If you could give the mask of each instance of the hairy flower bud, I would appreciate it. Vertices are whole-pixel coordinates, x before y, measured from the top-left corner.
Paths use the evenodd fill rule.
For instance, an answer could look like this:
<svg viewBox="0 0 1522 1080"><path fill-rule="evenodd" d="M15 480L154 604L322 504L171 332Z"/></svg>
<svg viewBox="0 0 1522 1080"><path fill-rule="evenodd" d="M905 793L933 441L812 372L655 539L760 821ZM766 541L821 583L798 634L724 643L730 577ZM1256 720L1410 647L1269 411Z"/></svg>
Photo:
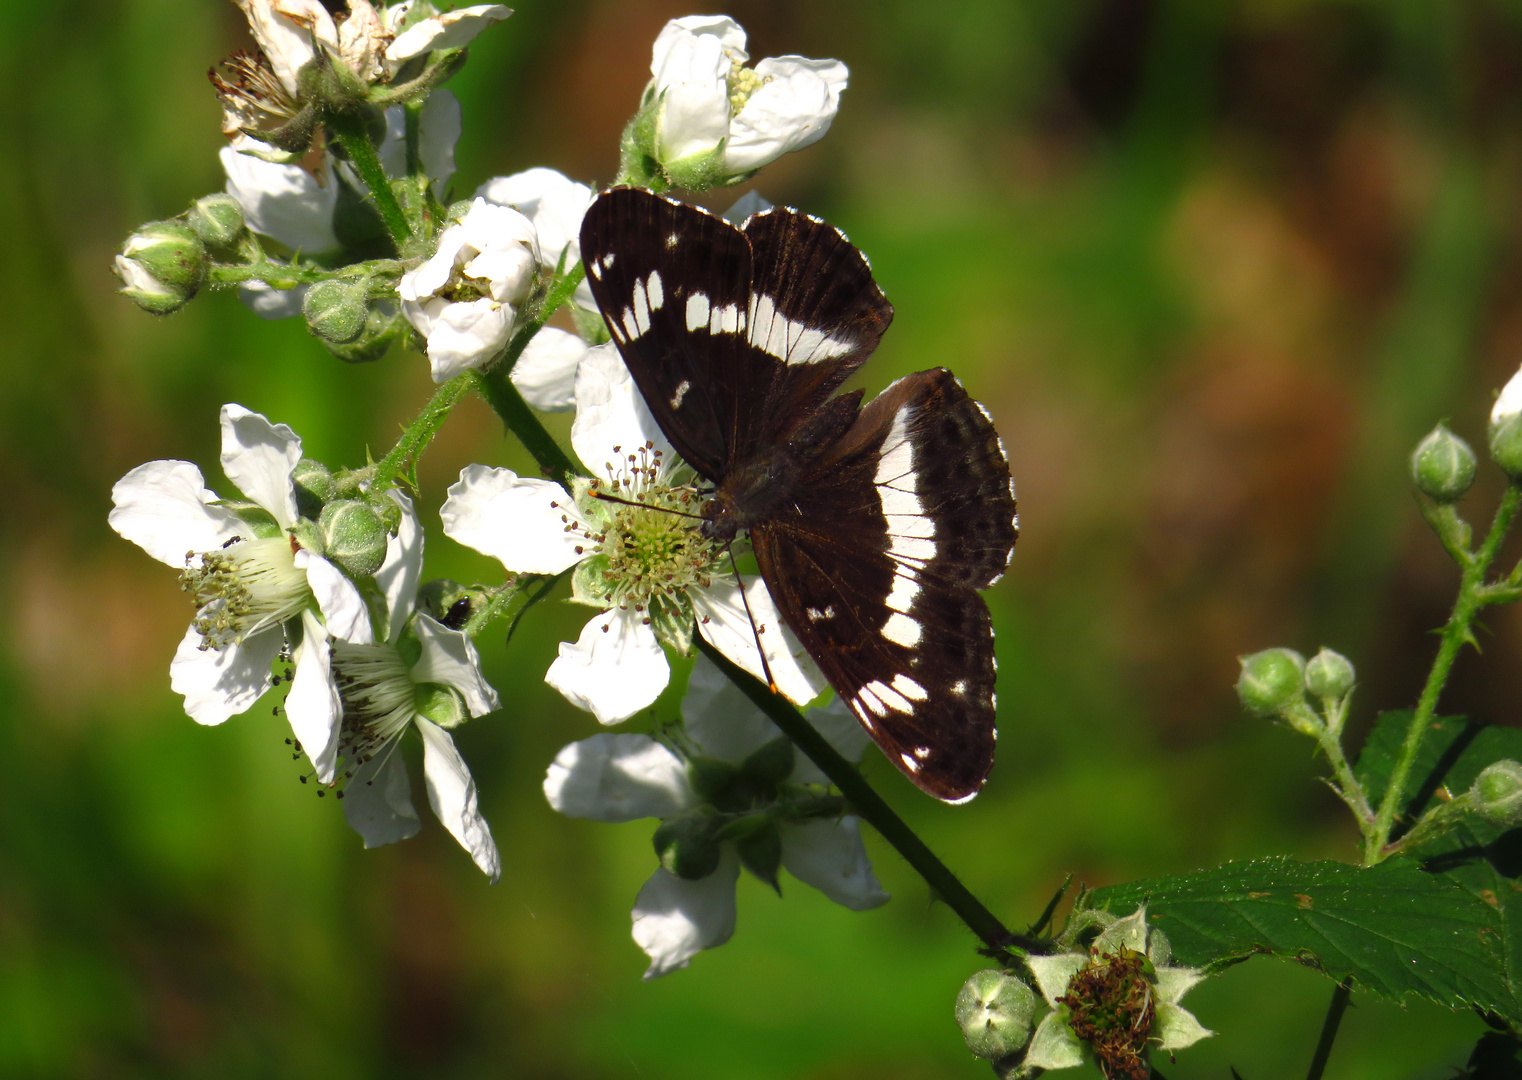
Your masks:
<svg viewBox="0 0 1522 1080"><path fill-rule="evenodd" d="M366 327L368 315L368 289L363 285L353 282L331 280L315 283L307 292L303 302L303 314L312 333L330 343L347 344L354 341Z"/></svg>
<svg viewBox="0 0 1522 1080"><path fill-rule="evenodd" d="M1490 823L1500 826L1511 826L1522 822L1522 764L1512 760L1500 760L1488 765L1479 775L1468 793L1476 813Z"/></svg>
<svg viewBox="0 0 1522 1080"><path fill-rule="evenodd" d="M303 457L298 463L291 477L300 516L315 519L320 515L323 505L335 492L335 482L330 470L321 462Z"/></svg>
<svg viewBox="0 0 1522 1080"><path fill-rule="evenodd" d="M225 246L231 244L245 229L245 218L241 205L231 196L224 193L215 193L196 200L188 211L187 220L191 228L204 243L214 246Z"/></svg>
<svg viewBox="0 0 1522 1080"><path fill-rule="evenodd" d="M189 226L175 221L161 221L142 226L130 236L115 261L115 271L125 284L121 292L147 311L157 314L167 314L183 306L204 283L207 273L206 252L201 240Z"/></svg>
<svg viewBox="0 0 1522 1080"><path fill-rule="evenodd" d="M1414 483L1421 492L1438 503L1450 503L1458 500L1468 491L1475 477L1477 461L1474 452L1465 441L1452 433L1445 424L1439 423L1417 446L1411 458L1411 472Z"/></svg>
<svg viewBox="0 0 1522 1080"><path fill-rule="evenodd" d="M1242 670L1236 687L1241 703L1253 715L1261 717L1275 716L1302 700L1305 688L1305 661L1299 653L1286 648L1274 648L1239 658Z"/></svg>
<svg viewBox="0 0 1522 1080"><path fill-rule="evenodd" d="M1305 684L1312 694L1327 701L1339 700L1352 690L1356 679L1354 667L1347 658L1336 652L1324 647L1306 663L1304 671Z"/></svg>
<svg viewBox="0 0 1522 1080"><path fill-rule="evenodd" d="M348 573L361 576L373 574L382 564L386 556L388 534L383 519L366 503L359 500L338 500L323 507L318 523L323 535L327 557Z"/></svg>
<svg viewBox="0 0 1522 1080"><path fill-rule="evenodd" d="M987 969L977 973L964 984L956 1000L955 1013L969 1050L979 1058L996 1059L1014 1053L1024 1047L1030 1036L1038 1002L1037 996L1026 983L1002 971Z"/></svg>

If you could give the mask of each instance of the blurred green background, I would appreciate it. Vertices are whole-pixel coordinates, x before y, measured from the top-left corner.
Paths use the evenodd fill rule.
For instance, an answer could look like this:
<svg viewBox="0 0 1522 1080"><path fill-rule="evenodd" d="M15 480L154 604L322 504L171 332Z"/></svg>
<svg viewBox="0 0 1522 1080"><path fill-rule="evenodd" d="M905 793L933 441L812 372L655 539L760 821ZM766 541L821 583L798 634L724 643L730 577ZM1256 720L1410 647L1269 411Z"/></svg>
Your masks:
<svg viewBox="0 0 1522 1080"><path fill-rule="evenodd" d="M759 190L839 223L870 256L898 317L864 380L873 391L908 370L949 364L999 420L1020 491L1023 531L1011 574L991 593L1001 664L1000 759L984 795L964 809L931 804L879 759L868 772L932 845L1012 925L1032 919L1068 870L1094 885L1273 853L1354 859L1353 834L1302 740L1241 715L1231 690L1238 653L1277 644L1338 647L1360 666L1356 724L1415 699L1455 577L1406 494L1404 454L1440 416L1478 442L1492 395L1522 360L1518 217L1522 151L1522 3L1127 0L744 2L727 7L751 32L752 53L844 58L853 77L828 138L764 171ZM106 529L110 483L143 460L181 456L216 474L216 406L233 399L298 429L311 456L346 465L383 451L430 390L422 359L397 353L372 366L343 367L295 322L263 323L225 292L155 320L115 295L109 258L128 230L220 187L218 109L203 72L246 40L236 8L224 0L0 0L0 550L6 585L0 679L0 1077L843 1077L987 1077L961 1046L950 1003L976 962L969 936L875 836L867 840L893 904L856 915L789 881L783 901L745 880L735 941L664 980L644 985L627 910L653 863L647 824L611 827L559 818L538 788L555 750L597 727L540 682L559 640L574 637L584 613L553 603L535 610L509 652L494 629L481 647L508 708L459 732L507 867L491 888L429 814L417 839L366 853L331 799L314 799L266 706L208 730L182 715L165 670L189 612L171 574ZM466 111L456 191L535 164L606 182L662 21L693 11L663 0L521 0L516 17L483 35L453 87ZM1194 991L1189 1004L1218 1035L1164 1069L1170 1077L1303 1076L1331 985L1294 964L1256 960ZM1483 1028L1476 1017L1355 997L1329 1077L1448 1077ZM1522 620L1509 609L1492 616L1484 654L1464 657L1444 709L1516 724ZM453 416L422 467L427 514L464 463L526 464L478 401ZM429 574L496 582L501 571L432 531ZM1468 512L1487 516L1500 483L1484 470Z"/></svg>

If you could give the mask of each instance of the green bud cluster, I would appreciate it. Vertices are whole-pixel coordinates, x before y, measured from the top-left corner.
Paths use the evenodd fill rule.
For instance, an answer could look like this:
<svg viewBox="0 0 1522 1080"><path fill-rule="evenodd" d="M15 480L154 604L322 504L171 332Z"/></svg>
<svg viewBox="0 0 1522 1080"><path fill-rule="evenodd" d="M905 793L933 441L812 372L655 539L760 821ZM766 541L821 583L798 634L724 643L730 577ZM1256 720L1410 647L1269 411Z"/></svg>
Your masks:
<svg viewBox="0 0 1522 1080"><path fill-rule="evenodd" d="M142 226L129 237L116 261L115 270L124 283L121 292L140 307L154 314L168 314L179 309L194 296L207 279L208 267L205 247L201 239L189 225L176 221L160 221Z"/></svg>
<svg viewBox="0 0 1522 1080"><path fill-rule="evenodd" d="M1251 714L1260 717L1274 717L1303 702L1305 691L1305 660L1298 652L1285 648L1273 648L1239 658L1241 670L1236 686L1240 701Z"/></svg>

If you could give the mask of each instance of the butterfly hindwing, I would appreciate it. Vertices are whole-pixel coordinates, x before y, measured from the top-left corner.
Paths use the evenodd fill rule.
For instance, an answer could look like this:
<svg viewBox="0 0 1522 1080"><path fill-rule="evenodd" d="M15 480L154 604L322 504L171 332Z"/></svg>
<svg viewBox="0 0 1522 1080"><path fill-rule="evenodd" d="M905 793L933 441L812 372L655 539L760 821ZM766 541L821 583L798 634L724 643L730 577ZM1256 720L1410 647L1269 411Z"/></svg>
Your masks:
<svg viewBox="0 0 1522 1080"><path fill-rule="evenodd" d="M950 802L976 795L992 765L995 735L993 630L986 605L976 591L1002 573L1015 539L1015 505L1006 461L990 422L948 371L934 370L901 379L863 410L854 427L798 489L795 509L753 529L752 539L763 576L783 617L841 696L895 765L924 790Z"/></svg>

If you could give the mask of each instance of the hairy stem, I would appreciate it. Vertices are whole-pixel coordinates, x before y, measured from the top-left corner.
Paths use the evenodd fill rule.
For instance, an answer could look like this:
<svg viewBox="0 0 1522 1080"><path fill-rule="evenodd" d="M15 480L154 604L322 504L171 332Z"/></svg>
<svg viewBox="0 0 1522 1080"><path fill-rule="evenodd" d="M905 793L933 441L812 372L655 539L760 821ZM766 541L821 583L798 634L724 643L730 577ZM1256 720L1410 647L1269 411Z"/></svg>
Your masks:
<svg viewBox="0 0 1522 1080"><path fill-rule="evenodd" d="M414 264L409 261L387 259L364 262L334 269L260 261L245 265L214 265L210 268L209 279L214 286L241 284L252 281L262 281L273 288L283 290L327 280L351 280L402 274Z"/></svg>
<svg viewBox="0 0 1522 1080"><path fill-rule="evenodd" d="M1351 991L1351 979L1346 979L1336 987L1333 993L1314 1055L1307 1074L1307 1080L1321 1080L1338 1032L1343 1015L1350 1001Z"/></svg>
<svg viewBox="0 0 1522 1080"><path fill-rule="evenodd" d="M413 475L417 461L454 407L473 386L472 378L468 373L457 376L438 387L433 396L416 418L405 428L402 435L390 451L377 463L370 481L370 489L375 492L383 491L394 485L399 477Z"/></svg>
<svg viewBox="0 0 1522 1080"><path fill-rule="evenodd" d="M569 490L573 478L583 472L542 425L509 377L506 367L499 367L487 373L473 372L467 373L483 396L506 426L533 456L546 476Z"/></svg>
<svg viewBox="0 0 1522 1080"><path fill-rule="evenodd" d="M1450 618L1442 630L1439 648L1419 699L1376 817L1374 829L1366 844L1365 865L1373 865L1387 856L1386 846L1406 793L1406 785L1423 736L1433 719L1441 693L1455 661L1465 643L1473 643L1473 623L1482 608L1500 599L1485 586L1485 577L1522 503L1522 485L1509 484L1497 509L1490 531L1478 550L1461 563L1460 586Z"/></svg>
<svg viewBox="0 0 1522 1080"><path fill-rule="evenodd" d="M1012 947L1034 952L1046 950L1042 940L1012 933L970 892L878 794L853 765L841 756L795 707L732 662L698 634L693 643L743 691L835 785L860 817L873 826L925 880L935 893L966 924L992 954L1003 956Z"/></svg>
<svg viewBox="0 0 1522 1080"><path fill-rule="evenodd" d="M377 153L367 133L358 125L332 124L339 142L373 198L377 210L391 238L399 250L412 234L404 213L393 192Z"/></svg>

